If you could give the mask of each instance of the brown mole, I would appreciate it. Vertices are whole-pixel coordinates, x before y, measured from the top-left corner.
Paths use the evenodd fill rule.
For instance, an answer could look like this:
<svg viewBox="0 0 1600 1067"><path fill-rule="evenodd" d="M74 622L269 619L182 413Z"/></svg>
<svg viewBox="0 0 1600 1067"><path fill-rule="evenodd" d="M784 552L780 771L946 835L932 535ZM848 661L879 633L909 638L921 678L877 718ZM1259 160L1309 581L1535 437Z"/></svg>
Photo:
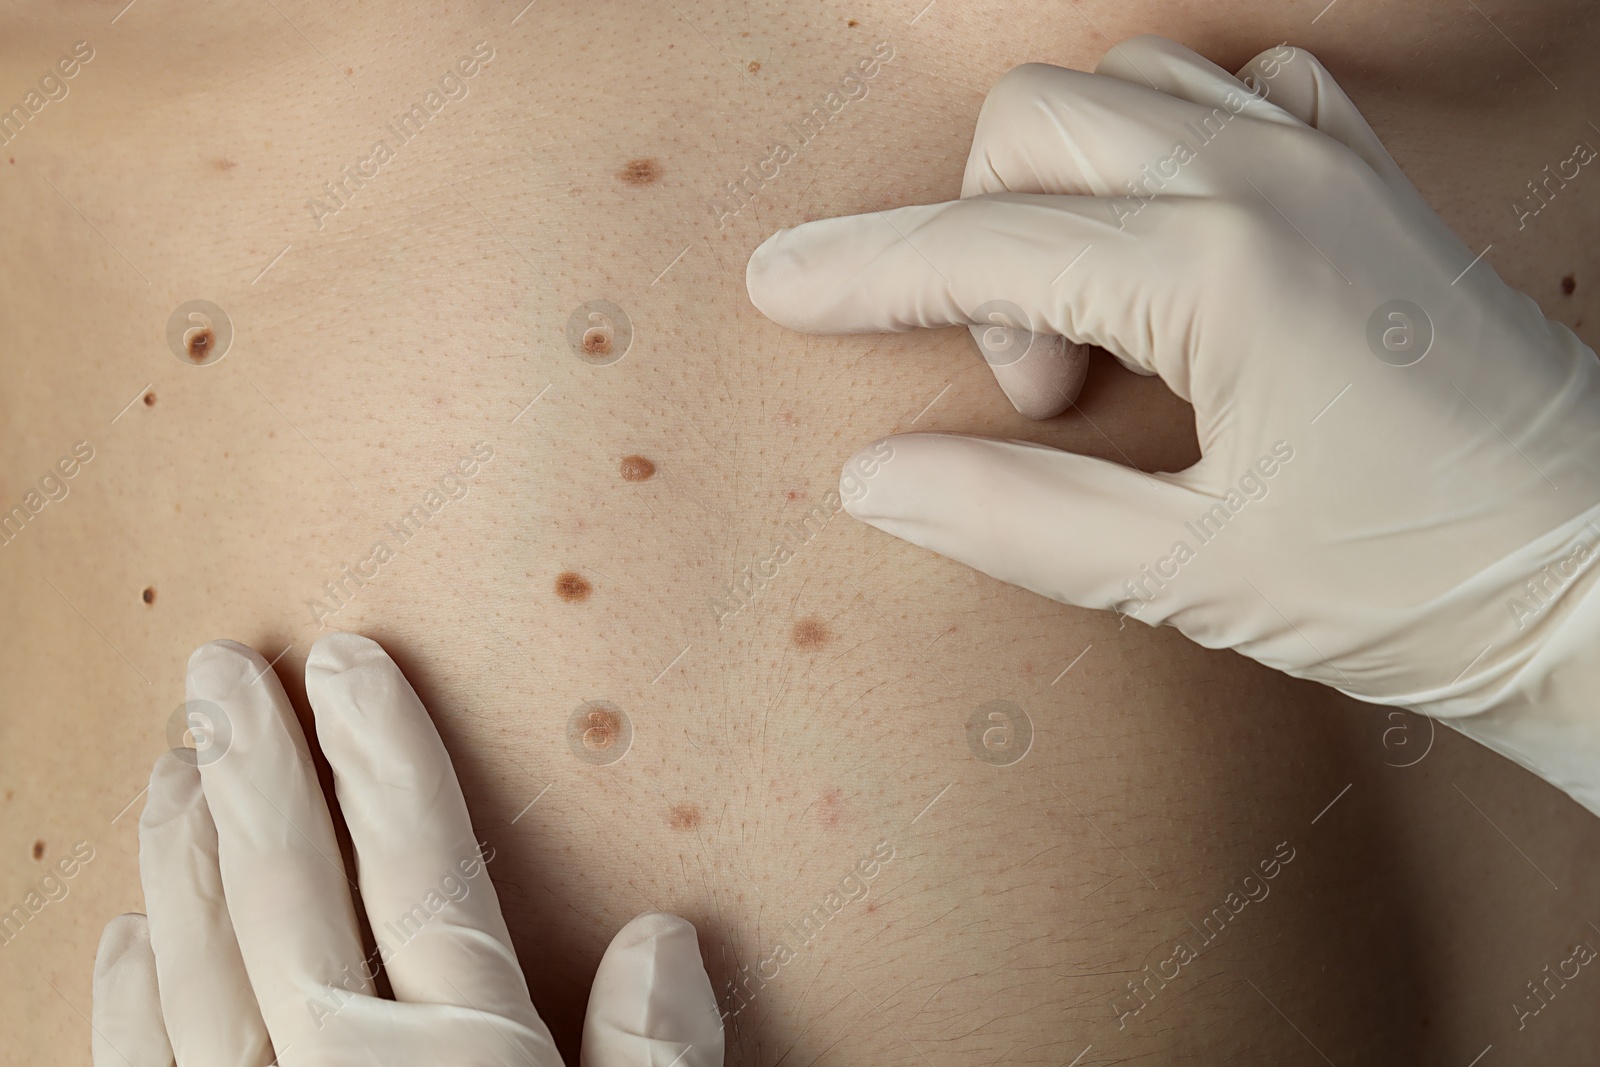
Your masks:
<svg viewBox="0 0 1600 1067"><path fill-rule="evenodd" d="M153 392L147 392L143 397L143 403L147 406L153 406L156 402L156 394Z"/></svg>
<svg viewBox="0 0 1600 1067"><path fill-rule="evenodd" d="M759 61L751 60L748 65L747 68L750 73L758 73L761 69L761 65Z"/></svg>
<svg viewBox="0 0 1600 1067"><path fill-rule="evenodd" d="M1568 274L1561 279L1561 289L1564 295L1571 296L1575 291L1575 276L1572 274Z"/></svg>
<svg viewBox="0 0 1600 1067"><path fill-rule="evenodd" d="M565 571L556 577L554 585L556 594L563 600L572 603L582 602L588 598L592 591L592 584L580 575L572 571Z"/></svg>
<svg viewBox="0 0 1600 1067"><path fill-rule="evenodd" d="M145 604L153 604L156 598L156 590L152 587L146 587L142 593L142 599Z"/></svg>
<svg viewBox="0 0 1600 1067"><path fill-rule="evenodd" d="M623 457L620 463L620 475L627 482L640 482L650 479L656 471L656 467L652 461L645 457L636 454Z"/></svg>
<svg viewBox="0 0 1600 1067"><path fill-rule="evenodd" d="M796 621L791 632L791 638L794 645L802 650L813 650L823 648L832 638L831 631L823 620L814 616L808 616Z"/></svg>
<svg viewBox="0 0 1600 1067"><path fill-rule="evenodd" d="M850 19L847 23L847 27L853 28L857 27L860 23L854 19Z"/></svg>
<svg viewBox="0 0 1600 1067"><path fill-rule="evenodd" d="M612 341L609 329L594 327L585 331L581 340L584 355L597 358L609 355L612 350Z"/></svg>
<svg viewBox="0 0 1600 1067"><path fill-rule="evenodd" d="M659 161L653 158L637 158L629 161L616 176L624 184L637 187L653 184L661 178L663 169Z"/></svg>
<svg viewBox="0 0 1600 1067"><path fill-rule="evenodd" d="M209 327L190 332L186 337L186 347L190 358L196 362L204 362L215 341L215 335Z"/></svg>
<svg viewBox="0 0 1600 1067"><path fill-rule="evenodd" d="M41 839L34 841L32 848L32 858L37 861L42 859L45 851L45 842Z"/></svg>
<svg viewBox="0 0 1600 1067"><path fill-rule="evenodd" d="M693 831L701 824L702 818L701 808L697 804L689 803L680 803L669 808L667 814L667 824L670 829L682 831Z"/></svg>
<svg viewBox="0 0 1600 1067"><path fill-rule="evenodd" d="M621 717L614 711L604 708L594 708L589 711L586 719L587 724L582 735L582 740L585 747L592 751L603 752L616 742L621 730Z"/></svg>

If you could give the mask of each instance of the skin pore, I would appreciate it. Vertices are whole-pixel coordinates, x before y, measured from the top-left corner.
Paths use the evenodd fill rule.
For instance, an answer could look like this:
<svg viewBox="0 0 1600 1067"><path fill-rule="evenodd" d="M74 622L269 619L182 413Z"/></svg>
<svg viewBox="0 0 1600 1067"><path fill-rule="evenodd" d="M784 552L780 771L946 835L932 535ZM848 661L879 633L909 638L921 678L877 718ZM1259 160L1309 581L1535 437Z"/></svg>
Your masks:
<svg viewBox="0 0 1600 1067"><path fill-rule="evenodd" d="M743 264L764 235L797 221L954 197L983 93L1008 68L1033 60L1091 69L1112 40L1161 31L1232 69L1283 40L1312 50L1334 71L1431 204L1503 277L1595 345L1600 281L1591 174L1530 190L1585 142L1597 146L1592 28L1578 3L1192 3L744 5L467 5L447 12L226 5L205 16L148 0L0 14L0 107L55 79L0 150L5 255L0 257L0 506L46 500L1 546L0 908L39 898L0 950L0 1027L29 1063L85 1063L93 944L111 915L143 908L136 861L138 797L182 699L183 662L205 640L230 636L262 651L298 701L306 652L324 626L380 640L419 689L455 761L536 1004L571 1058L590 978L608 938L635 913L659 907L693 920L728 1023L729 1064L1229 1062L1467 1064L1487 1046L1527 1062L1574 1062L1600 1039L1573 947L1599 943L1600 830L1556 790L1440 727L1365 706L1141 625L1044 601L858 525L836 508L839 465L890 431L939 429L1032 440L1158 471L1198 458L1188 409L1161 386L1097 358L1076 410L1041 424L1014 413L962 330L835 339L790 334L748 305ZM789 132L833 93L843 100L800 138ZM223 309L221 320L172 316L195 299ZM842 80L870 57L876 72L855 92Z"/></svg>

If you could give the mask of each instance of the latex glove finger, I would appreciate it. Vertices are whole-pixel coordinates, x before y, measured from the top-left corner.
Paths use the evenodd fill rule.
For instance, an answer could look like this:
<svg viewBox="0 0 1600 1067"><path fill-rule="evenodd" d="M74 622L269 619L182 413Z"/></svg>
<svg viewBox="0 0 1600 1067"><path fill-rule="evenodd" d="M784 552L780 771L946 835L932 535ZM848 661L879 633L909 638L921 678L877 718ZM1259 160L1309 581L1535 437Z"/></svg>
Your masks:
<svg viewBox="0 0 1600 1067"><path fill-rule="evenodd" d="M879 441L850 460L839 490L849 514L890 534L1057 601L1101 610L1131 599L1122 583L1142 577L1143 564L1170 552L1173 535L1189 515L1201 511L1200 499L1169 475L1150 475L1100 460L1031 444L945 434L904 434ZM1172 595L1137 617L1155 626L1189 602ZM853 472L872 469L869 477L857 478ZM1192 581L1182 592L1186 595L1198 588Z"/></svg>
<svg viewBox="0 0 1600 1067"><path fill-rule="evenodd" d="M1211 108L1234 112L1269 121L1297 121L1341 142L1363 159L1377 174L1396 189L1417 197L1415 190L1366 121L1326 68L1310 52L1284 44L1263 51L1232 75L1182 45L1157 35L1142 35L1112 47L1097 67L1095 73L1138 84Z"/></svg>
<svg viewBox="0 0 1600 1067"><path fill-rule="evenodd" d="M163 755L155 764L139 829L139 861L167 1031L179 1065L214 1065L218 1067L265 1067L275 1057L247 975L225 901L217 854L217 832L205 800L196 760L207 756L187 749Z"/></svg>
<svg viewBox="0 0 1600 1067"><path fill-rule="evenodd" d="M1137 159L1115 143L1119 124L1125 127L1130 95L1121 85L1111 86L1081 72L1044 64L1028 64L1009 71L990 91L980 112L963 179L962 197L1001 192L1119 195L1126 183L1141 180ZM990 311L989 324L969 326L972 337L1017 411L1033 419L1058 415L1074 402L1086 377L1091 348L1068 339L1031 332L1005 320L1003 313ZM1151 36L1124 43L1134 49L1140 41L1172 43ZM1055 104L1069 96L1074 102L1070 109ZM1136 365L1128 368L1147 376L1151 371ZM1162 155L1170 151L1170 139L1162 143ZM1145 101L1139 101L1136 114L1144 114Z"/></svg>
<svg viewBox="0 0 1600 1067"><path fill-rule="evenodd" d="M1214 230L1219 244L1238 220L1223 206L1179 198L1152 199L1119 226L1112 203L1096 197L1023 194L994 194L951 202L815 221L774 234L755 250L746 269L751 302L769 318L796 331L820 333L883 332L985 322L999 300L1026 330L1099 345L1140 374L1160 373L1173 391L1188 400L1188 354L1197 310L1226 279L1213 277L1200 283L1173 268ZM1166 336L1166 326L1182 331Z"/></svg>
<svg viewBox="0 0 1600 1067"><path fill-rule="evenodd" d="M305 739L277 677L260 655L235 641L216 641L201 647L189 659L187 697L216 705L230 734L224 753L200 766L205 798L217 830L219 867L228 908L249 979L274 1046L283 1057L298 1045L304 1056L330 1010L344 995L372 992L347 879L331 821Z"/></svg>
<svg viewBox="0 0 1600 1067"><path fill-rule="evenodd" d="M1309 54L1284 46L1262 52L1236 76L1181 44L1157 35L1141 35L1112 46L1094 69L1097 76L1113 78L1202 106L1208 112L1226 111L1226 116L1214 116L1209 128L1186 132L1218 136L1227 120L1236 114L1289 126L1311 125L1302 117L1280 105L1278 79L1294 62L1273 64L1274 56L1281 60L1287 55L1304 56Z"/></svg>
<svg viewBox="0 0 1600 1067"><path fill-rule="evenodd" d="M95 1067L171 1067L173 1058L163 1021L157 985L156 967L145 916L132 912L113 919L103 930L94 965L92 1017L92 1062Z"/></svg>
<svg viewBox="0 0 1600 1067"><path fill-rule="evenodd" d="M391 658L377 643L354 633L332 633L315 642L306 664L306 689L315 713L319 742L334 771L338 802L354 842L362 899L397 1000L458 1005L513 1020L539 1036L545 1047L534 1054L559 1060L549 1035L534 1009L448 753L419 698Z"/></svg>
<svg viewBox="0 0 1600 1067"><path fill-rule="evenodd" d="M649 913L636 917L614 937L599 966L588 1002L580 1062L583 1067L723 1067L724 1037L719 1010L699 950L695 928L685 920L671 914Z"/></svg>

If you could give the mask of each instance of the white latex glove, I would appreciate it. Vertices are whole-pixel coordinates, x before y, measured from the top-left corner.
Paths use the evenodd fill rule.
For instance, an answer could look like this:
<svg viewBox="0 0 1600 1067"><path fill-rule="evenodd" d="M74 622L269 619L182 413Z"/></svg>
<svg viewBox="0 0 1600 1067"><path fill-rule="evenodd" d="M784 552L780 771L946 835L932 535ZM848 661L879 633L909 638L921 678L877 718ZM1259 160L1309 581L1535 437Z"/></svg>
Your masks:
<svg viewBox="0 0 1600 1067"><path fill-rule="evenodd" d="M195 651L188 668L189 717L201 743L197 750L166 754L156 763L140 827L140 868L149 915L121 915L107 927L94 968L94 1067L171 1067L225 1067L444 1064L460 1067L559 1067L562 1061L532 1003L448 754L415 692L380 645L354 634L335 633L318 640L308 657L305 686L357 857L360 895L396 1000L377 997L333 827L303 735L279 681L259 654L235 642L216 641ZM600 964L585 1023L582 1056L584 1067L720 1067L724 1059L721 1021L692 926L676 916L646 913L619 932Z"/></svg>
<svg viewBox="0 0 1600 1067"><path fill-rule="evenodd" d="M999 298L1021 305L1032 329L1102 346L1135 372L1158 375L1194 408L1202 460L1183 472L1154 474L1033 445L938 434L898 435L851 460L842 490L851 514L888 532L1063 603L1118 610L1359 698L1439 716L1600 810L1600 601L1593 567L1600 527L1600 362L1576 336L1498 278L1424 203L1331 76L1309 53L1285 47L1263 54L1242 72L1266 97L1192 52L1156 36L1117 45L1093 75L1035 63L1007 73L984 103L964 186L1009 190L947 203L814 222L773 235L752 254L746 277L752 302L780 324L814 333L884 331L974 323L974 309ZM1432 327L1391 315L1396 299L1420 306Z"/></svg>

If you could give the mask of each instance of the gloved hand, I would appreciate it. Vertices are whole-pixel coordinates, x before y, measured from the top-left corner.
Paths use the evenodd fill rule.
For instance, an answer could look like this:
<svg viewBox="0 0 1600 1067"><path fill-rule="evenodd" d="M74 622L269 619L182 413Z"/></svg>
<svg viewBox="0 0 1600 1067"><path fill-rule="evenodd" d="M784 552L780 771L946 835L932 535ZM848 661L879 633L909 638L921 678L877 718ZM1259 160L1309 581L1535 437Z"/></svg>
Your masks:
<svg viewBox="0 0 1600 1067"><path fill-rule="evenodd" d="M93 1031L94 1067L169 1067L246 1067L338 1064L560 1067L561 1059L532 1003L478 843L451 762L425 710L396 665L376 643L354 634L334 633L315 643L306 666L306 689L357 857L360 894L395 1000L374 996L377 961L364 952L340 851L304 737L282 687L262 657L239 643L220 641L203 646L189 659L187 709L201 747L166 754L155 765L140 828L140 869L149 915L122 915L107 926L95 965ZM722 1023L691 924L674 916L648 913L633 920L614 938L599 967L588 1006L581 1057L585 1066L721 1067Z"/></svg>
<svg viewBox="0 0 1600 1067"><path fill-rule="evenodd" d="M1061 602L1123 612L1366 700L1441 717L1600 810L1600 597L1592 563L1600 533L1600 368L1593 351L1504 282L1431 211L1327 72L1309 53L1285 47L1262 54L1235 77L1169 40L1141 36L1113 48L1093 75L1034 63L1006 74L983 105L963 188L994 191L952 202L814 222L774 234L751 255L746 279L753 304L780 324L811 332L869 332L977 323L976 310L1001 299L1020 305L1029 330L1102 346L1132 371L1156 375L1194 407L1201 460L1183 472L1154 474L1034 445L936 434L894 436L849 463L848 511L880 529Z"/></svg>

